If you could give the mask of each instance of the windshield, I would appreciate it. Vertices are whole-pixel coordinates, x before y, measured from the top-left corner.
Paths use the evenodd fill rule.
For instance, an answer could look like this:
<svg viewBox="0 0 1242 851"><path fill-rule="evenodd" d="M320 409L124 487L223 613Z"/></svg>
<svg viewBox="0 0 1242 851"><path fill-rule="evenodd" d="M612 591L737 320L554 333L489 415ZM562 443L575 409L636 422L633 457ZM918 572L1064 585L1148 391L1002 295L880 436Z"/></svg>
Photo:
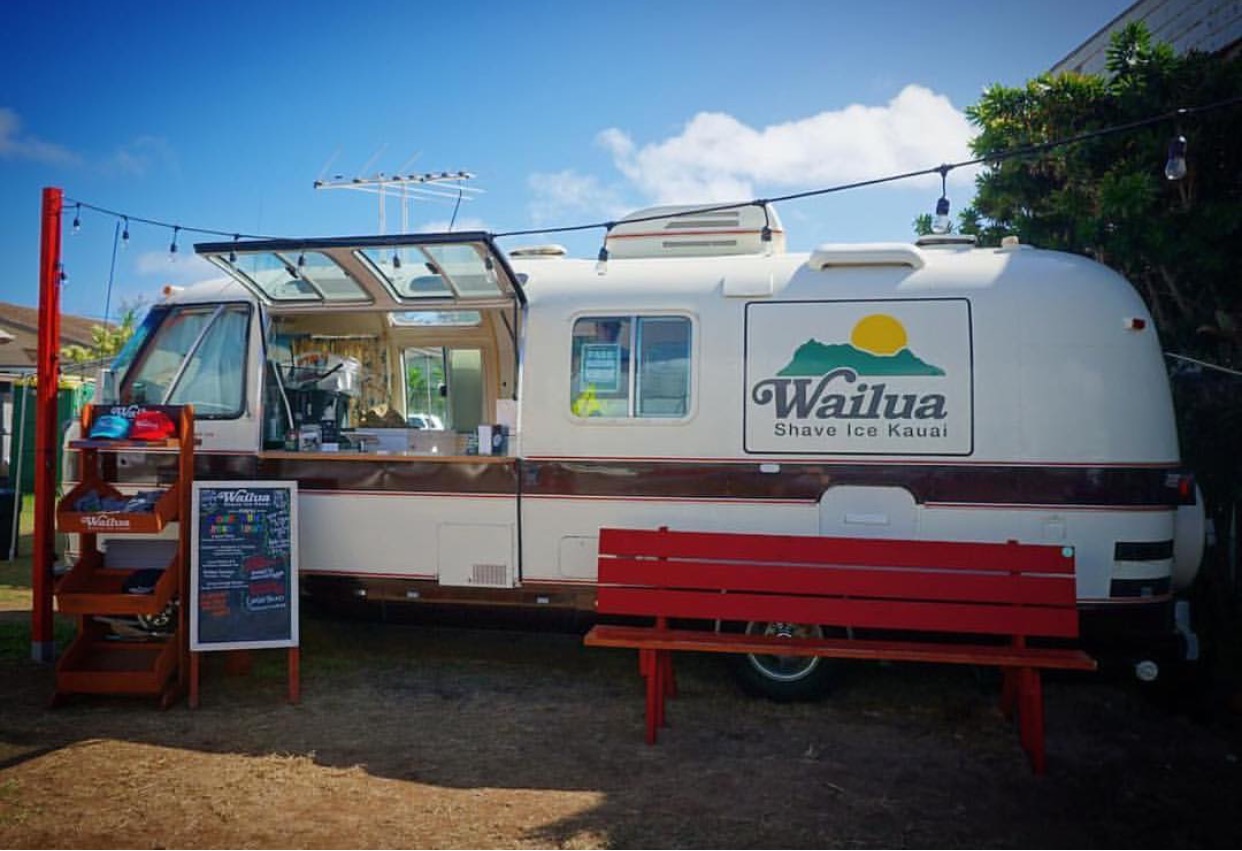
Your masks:
<svg viewBox="0 0 1242 851"><path fill-rule="evenodd" d="M126 404L194 405L196 418L237 418L244 409L244 382L250 309L246 304L227 305L193 305L165 311L147 346L143 346L137 361L121 385L121 401Z"/></svg>
<svg viewBox="0 0 1242 851"><path fill-rule="evenodd" d="M134 360L135 356L152 332L162 321L167 308L161 306L150 308L143 320L118 353L113 361L112 368L116 375L122 376Z"/></svg>

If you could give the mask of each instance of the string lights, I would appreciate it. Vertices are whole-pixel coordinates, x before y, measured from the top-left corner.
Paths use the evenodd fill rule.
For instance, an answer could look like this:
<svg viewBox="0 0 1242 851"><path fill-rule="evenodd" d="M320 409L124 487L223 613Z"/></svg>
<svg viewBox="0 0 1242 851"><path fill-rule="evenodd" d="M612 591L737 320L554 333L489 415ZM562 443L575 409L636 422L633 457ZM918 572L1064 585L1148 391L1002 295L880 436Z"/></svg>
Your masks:
<svg viewBox="0 0 1242 851"><path fill-rule="evenodd" d="M907 172L747 202L742 204L766 204L797 200L939 174L942 182L942 193L936 204L933 231L946 234L950 226L950 203L947 196L947 175L955 169L982 164L995 165L1010 159L1032 157L1081 142L1177 120L1177 131L1169 145L1163 173L1169 181L1181 181L1187 174L1187 139L1181 129L1181 120L1189 116L1237 106L1242 100L1242 95L1198 107L1183 108L1127 123L1086 132L1073 136L1008 150L991 152L975 158ZM266 235L248 234L185 226L119 212L74 199L65 199L76 207L73 223L74 233L80 230L82 209L110 216L124 222L123 245L129 245L129 221L172 230L169 258L175 260L178 250L177 239L181 231L212 236L231 238L236 246L242 239L261 240L277 238ZM596 272L606 274L609 256L606 239L616 222L601 221L560 227L516 230L491 233L493 238L574 232L601 228L605 230L605 241L598 254ZM737 208L739 204L735 202L682 211L679 215L699 215ZM765 244L771 245L772 235L770 224L765 221L761 237ZM446 173L444 175L410 176L407 180L418 182L419 177L443 179L463 176ZM663 219L663 214L626 220L633 223ZM229 252L229 264L236 264L237 254L235 249ZM399 259L394 256L394 266L399 268Z"/></svg>
<svg viewBox="0 0 1242 851"><path fill-rule="evenodd" d="M941 176L942 188L941 195L937 202L931 227L933 232L939 234L946 234L951 230L950 203L947 197L947 176L951 167L942 163L938 170Z"/></svg>
<svg viewBox="0 0 1242 851"><path fill-rule="evenodd" d="M765 256L771 255L773 251L773 233L771 227L769 208L767 199L756 199L753 203L759 206L764 214L764 225L761 231L760 237Z"/></svg>
<svg viewBox="0 0 1242 851"><path fill-rule="evenodd" d="M1164 169L1165 177L1170 181L1179 181L1185 178L1187 171L1186 155L1187 151L1187 141L1184 135L1179 134L1171 140L1168 150L1168 157Z"/></svg>
<svg viewBox="0 0 1242 851"><path fill-rule="evenodd" d="M607 246L607 240L615 223L609 222L604 225L605 229L604 239L598 254L595 269L597 275L605 275L607 271L607 265L609 258L609 252Z"/></svg>

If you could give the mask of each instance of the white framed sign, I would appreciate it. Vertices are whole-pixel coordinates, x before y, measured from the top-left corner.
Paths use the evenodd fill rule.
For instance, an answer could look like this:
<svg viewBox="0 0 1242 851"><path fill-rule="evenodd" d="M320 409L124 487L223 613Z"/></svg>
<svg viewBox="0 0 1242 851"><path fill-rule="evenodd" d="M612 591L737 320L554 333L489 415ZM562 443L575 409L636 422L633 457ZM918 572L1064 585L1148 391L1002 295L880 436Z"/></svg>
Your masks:
<svg viewBox="0 0 1242 851"><path fill-rule="evenodd" d="M297 495L297 482L195 481L192 491L190 597L190 651L235 650L299 646Z"/></svg>
<svg viewBox="0 0 1242 851"><path fill-rule="evenodd" d="M758 302L746 305L744 450L749 453L813 455L971 455L974 451L972 322L969 301L958 298L925 299Z"/></svg>

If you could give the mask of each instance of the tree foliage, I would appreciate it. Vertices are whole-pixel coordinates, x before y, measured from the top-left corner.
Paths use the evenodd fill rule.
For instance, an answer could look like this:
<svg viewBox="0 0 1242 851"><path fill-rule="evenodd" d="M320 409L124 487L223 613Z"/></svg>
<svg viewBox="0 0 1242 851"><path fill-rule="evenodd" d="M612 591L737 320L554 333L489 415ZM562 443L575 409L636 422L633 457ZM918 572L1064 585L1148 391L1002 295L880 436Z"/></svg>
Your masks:
<svg viewBox="0 0 1242 851"><path fill-rule="evenodd" d="M1087 255L1119 271L1139 290L1152 314L1166 351L1236 370L1242 369L1242 184L1242 104L1196 112L1201 107L1229 101L1242 93L1242 59L1193 52L1178 56L1168 45L1154 44L1144 25L1136 22L1113 35L1105 75L1043 75L1019 87L991 86L966 113L980 131L971 144L976 157L986 157L1172 114L1169 121L1101 135L1032 155L990 161L978 179L975 203L959 216L958 231L977 235L983 244L998 244L1003 235L1014 234L1032 245ZM1225 504L1242 497L1242 383L1227 372L1201 373L1194 369L1176 381L1184 457L1199 472L1206 488ZM1180 182L1165 178L1165 164L1170 142L1177 134L1186 137L1188 174Z"/></svg>
<svg viewBox="0 0 1242 851"><path fill-rule="evenodd" d="M131 305L123 308L120 320L115 324L98 324L93 326L91 330L92 341L89 347L75 344L64 347L61 352L61 358L69 364L84 365L109 361L117 355L136 330L140 305Z"/></svg>

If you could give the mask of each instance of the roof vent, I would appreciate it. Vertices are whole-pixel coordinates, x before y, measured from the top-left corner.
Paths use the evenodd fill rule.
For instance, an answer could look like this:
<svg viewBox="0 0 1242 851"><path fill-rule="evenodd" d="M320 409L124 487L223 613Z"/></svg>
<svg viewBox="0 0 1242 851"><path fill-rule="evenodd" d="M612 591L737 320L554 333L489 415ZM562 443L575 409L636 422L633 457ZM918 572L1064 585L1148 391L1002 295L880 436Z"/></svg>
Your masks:
<svg viewBox="0 0 1242 851"><path fill-rule="evenodd" d="M866 243L862 244L823 244L813 251L807 261L809 267L816 270L821 270L832 267L907 267L915 269L923 268L927 262L919 248L907 243Z"/></svg>
<svg viewBox="0 0 1242 851"><path fill-rule="evenodd" d="M567 250L564 245L554 244L517 247L507 253L510 258L527 258L531 259L562 258L567 255Z"/></svg>
<svg viewBox="0 0 1242 851"><path fill-rule="evenodd" d="M691 256L759 255L785 252L785 233L774 208L769 204L748 203L730 207L709 204L654 207L632 213L613 226L605 240L610 259Z"/></svg>
<svg viewBox="0 0 1242 851"><path fill-rule="evenodd" d="M974 235L958 234L928 234L918 238L915 244L920 247L929 248L949 248L974 247L978 241Z"/></svg>

